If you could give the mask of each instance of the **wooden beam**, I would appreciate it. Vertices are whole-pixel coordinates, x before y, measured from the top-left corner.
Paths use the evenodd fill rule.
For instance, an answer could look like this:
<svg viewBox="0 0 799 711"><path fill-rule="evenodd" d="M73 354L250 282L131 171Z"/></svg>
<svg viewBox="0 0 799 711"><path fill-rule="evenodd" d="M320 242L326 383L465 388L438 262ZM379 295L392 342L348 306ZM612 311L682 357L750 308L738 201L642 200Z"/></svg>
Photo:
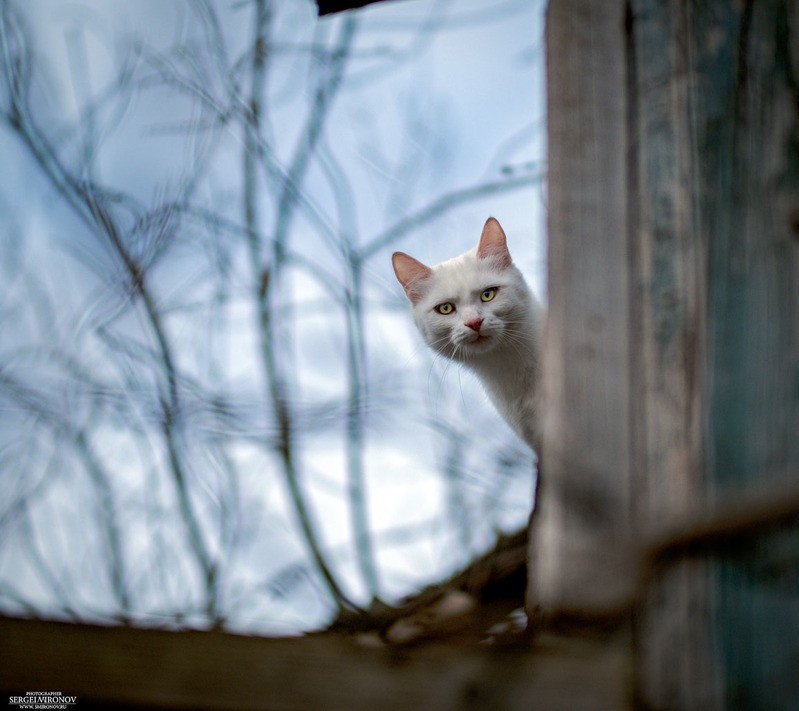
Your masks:
<svg viewBox="0 0 799 711"><path fill-rule="evenodd" d="M290 639L266 639L211 632L174 632L92 626L0 618L0 692L7 696L24 695L27 690L56 691L77 697L78 707L254 711L258 709L322 709L356 711L427 709L442 711L470 708L569 711L579 708L628 709L629 653L625 634L608 638L542 637L535 643L504 647L439 643L408 647L380 645L375 639L323 634Z"/></svg>
<svg viewBox="0 0 799 711"><path fill-rule="evenodd" d="M692 94L690 56L685 38L690 35L690 17L684 3L644 2L631 2L627 22L627 57L628 129L630 138L629 177L631 267L635 292L631 305L633 332L631 374L635 416L632 420L634 515L638 529L665 528L695 510L708 510L709 502L704 471L707 328L707 258L705 245L698 232L696 136L690 124ZM711 559L706 557L678 561L652 581L640 606L637 670L639 694L647 706L687 708L699 697L708 711L724 703L711 629L713 595Z"/></svg>
<svg viewBox="0 0 799 711"><path fill-rule="evenodd" d="M732 0L632 0L628 20L628 93L633 99L629 129L636 152L630 196L636 207L630 233L638 258L634 271L641 289L636 300L640 339L635 391L642 410L634 434L639 444L634 485L638 521L667 521L689 507L714 507L720 498L733 499L741 492L784 488L786 504L792 489L784 486L799 472L799 328L799 251L796 247L795 207L799 202L799 123L796 112L796 7L786 0L739 3ZM783 631L799 626L799 587L789 570L799 551L797 532L773 532L749 546L730 536L729 547L739 549L737 556L682 562L650 589L638 627L639 687L644 706L657 708L789 708L799 695L795 665L797 642Z"/></svg>
<svg viewBox="0 0 799 711"><path fill-rule="evenodd" d="M626 164L624 2L620 0L552 0L547 14L547 81L549 160L549 309L543 358L545 414L542 477L531 531L529 609L550 616L562 614L596 614L614 609L631 593L613 555L619 549L618 542L629 538L630 509L629 300Z"/></svg>

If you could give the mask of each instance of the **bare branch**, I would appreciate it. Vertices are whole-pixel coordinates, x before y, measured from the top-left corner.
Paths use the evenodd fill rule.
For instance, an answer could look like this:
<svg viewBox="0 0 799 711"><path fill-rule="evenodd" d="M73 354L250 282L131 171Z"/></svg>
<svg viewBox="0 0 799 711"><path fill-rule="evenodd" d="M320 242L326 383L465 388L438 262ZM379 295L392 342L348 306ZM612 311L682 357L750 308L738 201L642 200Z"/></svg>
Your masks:
<svg viewBox="0 0 799 711"><path fill-rule="evenodd" d="M115 597L123 616L129 614L131 606L126 573L126 559L123 550L119 528L118 512L111 484L111 477L95 453L86 433L73 425L69 418L59 415L42 396L25 387L0 367L0 389L7 396L32 413L49 426L57 436L74 447L77 454L83 463L98 496L100 519L109 553L108 558L110 576Z"/></svg>
<svg viewBox="0 0 799 711"><path fill-rule="evenodd" d="M358 257L363 262L394 246L411 232L438 218L450 210L473 201L535 185L543 179L538 173L533 175L524 175L487 183L482 183L445 194L430 204L405 217L384 232L374 237L360 250Z"/></svg>
<svg viewBox="0 0 799 711"><path fill-rule="evenodd" d="M244 216L250 249L250 260L253 269L260 341L260 352L267 383L267 401L273 410L278 430L278 453L290 500L309 551L333 599L339 607L355 607L347 598L324 556L299 480L294 449L294 436L287 389L287 380L280 366L277 349L280 345L275 326L275 283L282 281L282 273L286 260L286 240L290 217L293 213L295 184L301 180L320 128L328 93L320 88L320 99L316 107L321 114L314 112L310 121L307 140L303 143L285 180L278 207L278 223L273 237L270 263L265 263L263 246L258 237L260 233L257 209L255 161L262 120L261 103L266 78L264 65L267 27L270 19L268 2L258 0L256 7L256 31L251 96L245 135L244 166ZM337 84L341 73L334 75Z"/></svg>
<svg viewBox="0 0 799 711"><path fill-rule="evenodd" d="M161 368L167 391L162 394L163 418L162 429L181 510L193 552L207 582L209 593L209 612L213 617L214 601L211 592L216 574L216 566L208 550L190 497L184 463L178 442L177 421L180 410L178 390L179 377L171 344L167 335L155 297L149 285L144 267L127 247L120 228L107 206L109 193L90 183L79 179L66 168L33 119L20 93L11 86L10 96L11 106L8 116L12 127L54 186L89 227L110 246L124 268L131 292L141 300L153 335L158 345ZM7 32L1 34L5 54L10 54L5 40Z"/></svg>

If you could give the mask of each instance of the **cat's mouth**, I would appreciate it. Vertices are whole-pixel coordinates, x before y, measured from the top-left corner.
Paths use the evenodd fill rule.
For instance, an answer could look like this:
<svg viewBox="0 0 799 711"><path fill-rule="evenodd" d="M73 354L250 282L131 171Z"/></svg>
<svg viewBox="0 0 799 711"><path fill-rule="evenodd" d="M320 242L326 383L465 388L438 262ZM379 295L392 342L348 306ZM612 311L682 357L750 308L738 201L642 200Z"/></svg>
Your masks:
<svg viewBox="0 0 799 711"><path fill-rule="evenodd" d="M496 342L495 335L491 335L482 333L473 333L459 339L460 347L465 349L465 352L470 352L476 354L482 353L492 349Z"/></svg>
<svg viewBox="0 0 799 711"><path fill-rule="evenodd" d="M470 347L480 347L486 345L493 340L491 336L484 334L478 334L473 335L475 336L469 340L468 343Z"/></svg>

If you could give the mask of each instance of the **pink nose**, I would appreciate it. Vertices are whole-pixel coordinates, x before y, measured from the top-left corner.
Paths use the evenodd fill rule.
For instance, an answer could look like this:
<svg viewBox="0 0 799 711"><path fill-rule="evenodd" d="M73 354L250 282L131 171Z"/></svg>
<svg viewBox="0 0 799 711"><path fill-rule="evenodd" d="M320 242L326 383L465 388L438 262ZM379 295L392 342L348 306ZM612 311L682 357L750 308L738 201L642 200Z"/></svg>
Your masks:
<svg viewBox="0 0 799 711"><path fill-rule="evenodd" d="M465 321L465 325L469 328L475 331L479 331L480 328L483 322L483 318L479 317L475 317Z"/></svg>

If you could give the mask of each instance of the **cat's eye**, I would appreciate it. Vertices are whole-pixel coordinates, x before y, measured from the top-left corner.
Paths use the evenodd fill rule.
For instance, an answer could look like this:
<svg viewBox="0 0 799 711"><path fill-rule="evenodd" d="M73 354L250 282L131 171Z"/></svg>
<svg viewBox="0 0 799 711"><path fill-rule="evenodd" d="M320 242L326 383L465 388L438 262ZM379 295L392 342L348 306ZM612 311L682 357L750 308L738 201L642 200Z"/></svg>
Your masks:
<svg viewBox="0 0 799 711"><path fill-rule="evenodd" d="M497 287L493 287L485 290L481 293L481 301L486 302L491 301L495 296L497 292Z"/></svg>
<svg viewBox="0 0 799 711"><path fill-rule="evenodd" d="M443 315L448 315L454 312L455 308L453 304L449 302L445 302L434 307L437 312Z"/></svg>

